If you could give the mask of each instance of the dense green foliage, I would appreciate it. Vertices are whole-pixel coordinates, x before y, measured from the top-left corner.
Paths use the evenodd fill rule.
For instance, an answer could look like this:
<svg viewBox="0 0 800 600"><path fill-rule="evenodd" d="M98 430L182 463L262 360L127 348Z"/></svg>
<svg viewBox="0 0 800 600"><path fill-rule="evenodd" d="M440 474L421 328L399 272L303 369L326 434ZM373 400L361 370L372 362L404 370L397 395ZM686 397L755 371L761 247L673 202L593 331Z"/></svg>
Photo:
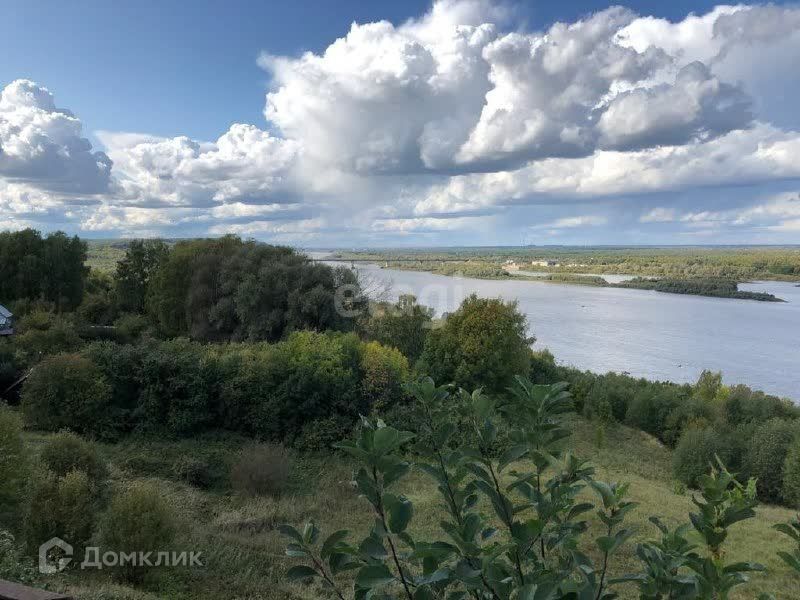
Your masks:
<svg viewBox="0 0 800 600"><path fill-rule="evenodd" d="M112 389L106 382L100 370L88 359L78 354L58 354L42 361L32 372L25 383L22 394L22 408L28 425L38 429L52 431L67 429L80 433L105 433L112 425L107 409L111 400Z"/></svg>
<svg viewBox="0 0 800 600"><path fill-rule="evenodd" d="M377 341L386 346L393 346L405 355L412 364L421 356L429 332L433 325L433 311L427 307L418 304L414 295L402 295L397 303L375 303L369 307L368 315L360 325L361 330L366 338Z"/></svg>
<svg viewBox="0 0 800 600"><path fill-rule="evenodd" d="M473 295L463 301L459 309L448 315L443 325L430 331L421 359L423 371L440 381L451 382L460 387L472 387L485 386L489 391L502 392L513 380L514 376L527 374L530 367L530 345L534 340L528 336L526 329L526 319L517 309L516 302L507 303L499 299L483 299Z"/></svg>
<svg viewBox="0 0 800 600"><path fill-rule="evenodd" d="M0 403L0 483L0 530L18 531L28 476L28 460L22 438L22 422L19 416Z"/></svg>
<svg viewBox="0 0 800 600"><path fill-rule="evenodd" d="M765 301L781 301L776 296L763 292L740 291L735 280L716 278L704 278L696 277L684 279L650 278L637 277L627 281L617 284L618 287L652 290L661 292L730 298L747 299Z"/></svg>
<svg viewBox="0 0 800 600"><path fill-rule="evenodd" d="M122 491L113 498L99 526L99 540L107 548L112 548L119 553L167 551L171 549L177 530L174 514L161 496L158 489L153 484L138 484ZM147 565L129 563L125 565L119 565L115 570L116 575L125 581L134 583L141 582L148 572Z"/></svg>
<svg viewBox="0 0 800 600"><path fill-rule="evenodd" d="M690 519L702 548L690 544L685 536L689 525L671 531L655 518L663 540L638 545L637 555L643 564L643 572L612 580L608 570L632 533L624 521L637 504L628 499L629 485L602 482L595 477L594 469L558 443L570 434L562 425L560 416L572 408L565 384L537 385L518 377L507 402L500 402L480 392L459 391L458 412L470 422L470 441L454 448L449 444L457 423L443 402L449 392L426 378L410 388L428 418L421 431L413 433L365 420L356 439L339 446L357 461L353 484L368 505L375 524L359 544L348 543L349 532L342 529L324 537L312 521L299 530L288 524L280 529L289 540L287 556L304 559L285 574L290 581L318 580L338 599L392 598L409 600L443 598L568 600L573 599L611 600L616 597L615 587L624 582L636 582L643 598L726 599L732 589L748 582L748 573L765 569L757 563L726 563L723 550L730 526L755 516L755 482L744 486L722 467L700 477L701 493ZM398 489L412 467L401 450L415 441L421 460L414 465L434 481L441 496L439 539L422 541L411 533L415 503ZM510 430L514 444L495 461L493 450L501 420ZM589 541L587 513L595 508L600 534ZM594 562L582 548L595 545L602 559ZM591 489L599 499L597 506L578 495ZM480 507L481 498L489 503L493 512L491 519ZM355 571L353 584L343 584L343 573Z"/></svg>
<svg viewBox="0 0 800 600"><path fill-rule="evenodd" d="M48 234L44 239L39 232L31 229L15 232L0 232L0 299L6 303L21 301L41 301L49 303L57 310L72 310L80 304L88 270L84 265L88 246L76 236L71 238L60 232Z"/></svg>
<svg viewBox="0 0 800 600"><path fill-rule="evenodd" d="M800 509L800 435L798 435L793 442L787 453L783 468L783 486L782 490L783 498L787 505Z"/></svg>
<svg viewBox="0 0 800 600"><path fill-rule="evenodd" d="M346 268L334 269L311 261L290 248L265 245L231 236L212 240L197 240L176 243L149 278L147 289L147 310L158 330L167 337L188 336L194 339L210 341L235 340L278 340L290 331L304 329L327 330L346 330L352 328L352 319L343 315L360 299L355 275ZM350 294L337 293L343 286L348 286ZM342 310L337 310L337 302L341 304Z"/></svg>
<svg viewBox="0 0 800 600"><path fill-rule="evenodd" d="M149 282L167 257L169 250L167 245L160 240L132 240L126 250L125 255L116 265L116 271L114 277L116 297L119 309L123 311L139 313L144 312Z"/></svg>
<svg viewBox="0 0 800 600"><path fill-rule="evenodd" d="M152 340L136 345L99 342L87 346L82 354L64 354L44 359L33 371L23 387L22 406L28 422L38 429L56 431L65 428L102 439L115 439L130 432L147 432L183 437L219 427L265 440L294 443L323 448L347 435L360 414L368 414L374 405L389 406L403 398L402 386L409 374L408 362L400 352L373 342L361 342L354 334L297 332L277 344L235 344L217 347L181 339L160 342Z"/></svg>
<svg viewBox="0 0 800 600"><path fill-rule="evenodd" d="M750 476L757 478L758 492L763 499L770 502L778 503L784 500L783 494L784 478L784 466L789 449L800 434L800 422L777 419L773 419L758 426L750 438L744 462L744 470Z"/></svg>

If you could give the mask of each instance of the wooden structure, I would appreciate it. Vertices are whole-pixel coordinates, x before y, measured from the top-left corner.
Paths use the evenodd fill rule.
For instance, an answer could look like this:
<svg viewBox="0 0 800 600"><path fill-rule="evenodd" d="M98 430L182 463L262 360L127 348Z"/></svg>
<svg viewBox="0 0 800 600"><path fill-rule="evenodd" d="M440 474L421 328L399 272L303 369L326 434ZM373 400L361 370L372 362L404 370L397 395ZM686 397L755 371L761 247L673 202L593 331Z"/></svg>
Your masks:
<svg viewBox="0 0 800 600"><path fill-rule="evenodd" d="M3 580L0 580L0 600L73 600L70 596L38 589Z"/></svg>

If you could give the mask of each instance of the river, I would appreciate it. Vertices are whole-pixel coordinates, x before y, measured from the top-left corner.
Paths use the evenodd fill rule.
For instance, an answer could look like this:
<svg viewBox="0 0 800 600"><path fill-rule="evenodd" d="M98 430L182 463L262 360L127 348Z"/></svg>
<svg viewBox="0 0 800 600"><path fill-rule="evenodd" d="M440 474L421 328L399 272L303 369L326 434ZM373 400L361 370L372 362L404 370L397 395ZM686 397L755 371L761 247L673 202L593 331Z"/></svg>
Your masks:
<svg viewBox="0 0 800 600"><path fill-rule="evenodd" d="M722 372L726 384L742 383L769 393L800 400L800 287L788 282L755 282L741 285L740 289L773 293L787 302L777 303L660 293L653 291L506 280L486 280L450 277L424 272L384 269L372 264L358 264L355 268L379 286L389 286L388 295L392 300L405 293L414 293L420 303L433 307L438 314L453 311L468 294L515 300L527 317L531 334L537 338L533 348L550 348L559 363L600 373L615 371L657 380L695 382L703 368Z"/></svg>

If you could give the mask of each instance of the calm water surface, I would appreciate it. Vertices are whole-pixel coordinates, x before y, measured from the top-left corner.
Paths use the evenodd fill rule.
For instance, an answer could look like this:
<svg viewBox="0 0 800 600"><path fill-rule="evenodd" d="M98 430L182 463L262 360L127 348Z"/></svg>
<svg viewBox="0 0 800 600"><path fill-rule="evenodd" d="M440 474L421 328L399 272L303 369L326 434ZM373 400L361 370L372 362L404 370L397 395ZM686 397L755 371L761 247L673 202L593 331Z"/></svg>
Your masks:
<svg viewBox="0 0 800 600"><path fill-rule="evenodd" d="M521 311L527 315L531 334L536 336L535 348L549 348L560 363L597 372L626 371L635 376L680 382L694 382L704 368L722 372L726 383L743 383L764 391L800 401L800 287L788 282L755 282L741 285L740 289L773 293L787 302L773 303L660 293L654 291L607 288L520 281L500 281L450 277L421 272L382 269L375 265L356 265L357 269L371 280L390 286L388 299L395 299L402 293L413 293L422 304L434 307L438 314L454 310L466 296L474 292L481 296L517 300Z"/></svg>

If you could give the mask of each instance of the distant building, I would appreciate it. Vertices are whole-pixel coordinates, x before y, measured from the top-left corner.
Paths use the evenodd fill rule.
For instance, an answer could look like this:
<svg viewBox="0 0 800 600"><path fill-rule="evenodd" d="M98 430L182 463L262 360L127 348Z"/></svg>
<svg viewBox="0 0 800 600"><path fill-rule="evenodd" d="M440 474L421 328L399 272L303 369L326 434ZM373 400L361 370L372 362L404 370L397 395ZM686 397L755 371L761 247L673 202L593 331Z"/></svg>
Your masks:
<svg viewBox="0 0 800 600"><path fill-rule="evenodd" d="M549 267L555 267L559 266L558 261L554 260L535 260L530 263L534 266Z"/></svg>
<svg viewBox="0 0 800 600"><path fill-rule="evenodd" d="M0 306L0 336L10 335L14 334L13 323L13 315L8 309L1 305Z"/></svg>
<svg viewBox="0 0 800 600"><path fill-rule="evenodd" d="M506 260L502 268L507 271L518 271L520 267L519 266L515 261L511 260Z"/></svg>

